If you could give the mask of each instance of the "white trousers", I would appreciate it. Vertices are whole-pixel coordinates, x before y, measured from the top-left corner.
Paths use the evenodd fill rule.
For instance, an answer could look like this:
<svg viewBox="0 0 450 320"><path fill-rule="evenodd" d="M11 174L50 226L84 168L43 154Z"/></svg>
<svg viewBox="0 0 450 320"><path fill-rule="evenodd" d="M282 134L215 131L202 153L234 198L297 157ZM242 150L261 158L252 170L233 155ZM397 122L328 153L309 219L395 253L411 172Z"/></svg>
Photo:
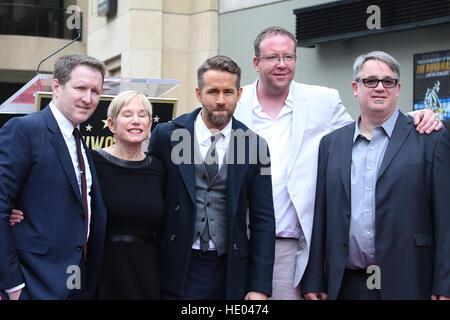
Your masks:
<svg viewBox="0 0 450 320"><path fill-rule="evenodd" d="M298 240L292 239L277 239L275 249L275 259L273 277L273 287L271 300L303 300L300 291L300 286L294 287L294 278L296 259L296 255L298 244Z"/></svg>

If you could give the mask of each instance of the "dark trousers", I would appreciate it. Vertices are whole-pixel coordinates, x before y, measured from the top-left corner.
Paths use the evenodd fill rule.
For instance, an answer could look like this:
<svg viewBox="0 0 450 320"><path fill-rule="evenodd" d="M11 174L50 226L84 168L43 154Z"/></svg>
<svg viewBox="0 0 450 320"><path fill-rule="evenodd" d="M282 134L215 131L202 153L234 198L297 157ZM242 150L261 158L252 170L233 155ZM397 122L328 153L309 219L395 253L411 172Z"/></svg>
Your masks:
<svg viewBox="0 0 450 320"><path fill-rule="evenodd" d="M203 253L199 250L192 250L191 256L185 284L184 295L182 296L176 296L169 293L161 292L161 299L172 300L176 299L185 300L225 300L226 255L218 256L216 251L207 251Z"/></svg>
<svg viewBox="0 0 450 320"><path fill-rule="evenodd" d="M381 300L380 291L379 289L369 289L367 285L367 281L370 276L371 275L366 273L366 270L350 270L346 269L344 275L338 297L336 298L339 300Z"/></svg>

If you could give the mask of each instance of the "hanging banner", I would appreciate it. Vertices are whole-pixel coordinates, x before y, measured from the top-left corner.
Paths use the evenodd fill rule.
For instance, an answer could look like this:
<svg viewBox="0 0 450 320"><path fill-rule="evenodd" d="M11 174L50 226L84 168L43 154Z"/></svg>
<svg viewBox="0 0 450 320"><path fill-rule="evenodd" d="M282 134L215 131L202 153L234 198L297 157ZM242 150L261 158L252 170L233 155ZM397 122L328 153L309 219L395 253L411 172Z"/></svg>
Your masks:
<svg viewBox="0 0 450 320"><path fill-rule="evenodd" d="M425 109L431 109L438 115L440 120L443 121L445 126L450 130L450 50L419 54L414 54L414 97L413 95L414 110Z"/></svg>

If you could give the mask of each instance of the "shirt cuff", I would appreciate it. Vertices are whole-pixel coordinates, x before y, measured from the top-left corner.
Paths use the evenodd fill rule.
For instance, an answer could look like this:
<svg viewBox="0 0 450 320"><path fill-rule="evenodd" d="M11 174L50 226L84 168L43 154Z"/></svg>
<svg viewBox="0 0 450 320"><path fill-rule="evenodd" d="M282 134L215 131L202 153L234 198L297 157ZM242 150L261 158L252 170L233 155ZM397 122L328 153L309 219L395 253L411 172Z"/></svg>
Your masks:
<svg viewBox="0 0 450 320"><path fill-rule="evenodd" d="M10 289L5 290L7 294L8 293L11 293L21 289L25 287L25 283L22 283L22 284Z"/></svg>

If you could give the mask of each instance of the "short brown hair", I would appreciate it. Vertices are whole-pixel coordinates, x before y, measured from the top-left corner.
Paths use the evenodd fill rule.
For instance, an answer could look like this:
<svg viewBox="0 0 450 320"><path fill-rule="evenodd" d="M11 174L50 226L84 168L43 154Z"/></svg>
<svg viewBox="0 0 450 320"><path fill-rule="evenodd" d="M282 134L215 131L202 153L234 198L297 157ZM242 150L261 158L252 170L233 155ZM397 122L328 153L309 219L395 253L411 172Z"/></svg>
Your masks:
<svg viewBox="0 0 450 320"><path fill-rule="evenodd" d="M102 82L104 81L105 71L105 65L100 61L90 56L83 54L75 54L71 55L66 55L59 58L56 62L54 66L54 71L53 75L54 79L57 79L60 85L65 85L71 78L71 73L74 68L79 65L85 65L93 68L99 71L102 75Z"/></svg>
<svg viewBox="0 0 450 320"><path fill-rule="evenodd" d="M270 36L279 35L285 35L292 39L292 40L296 45L296 40L294 35L292 33L285 29L281 27L277 26L271 26L261 31L257 36L254 41L254 50L255 56L259 58L261 53L260 50L260 43L266 38Z"/></svg>
<svg viewBox="0 0 450 320"><path fill-rule="evenodd" d="M231 58L222 55L218 55L208 59L197 69L197 74L198 87L201 91L204 85L203 78L205 73L210 70L226 71L236 75L237 76L236 83L236 89L240 88L241 69Z"/></svg>

